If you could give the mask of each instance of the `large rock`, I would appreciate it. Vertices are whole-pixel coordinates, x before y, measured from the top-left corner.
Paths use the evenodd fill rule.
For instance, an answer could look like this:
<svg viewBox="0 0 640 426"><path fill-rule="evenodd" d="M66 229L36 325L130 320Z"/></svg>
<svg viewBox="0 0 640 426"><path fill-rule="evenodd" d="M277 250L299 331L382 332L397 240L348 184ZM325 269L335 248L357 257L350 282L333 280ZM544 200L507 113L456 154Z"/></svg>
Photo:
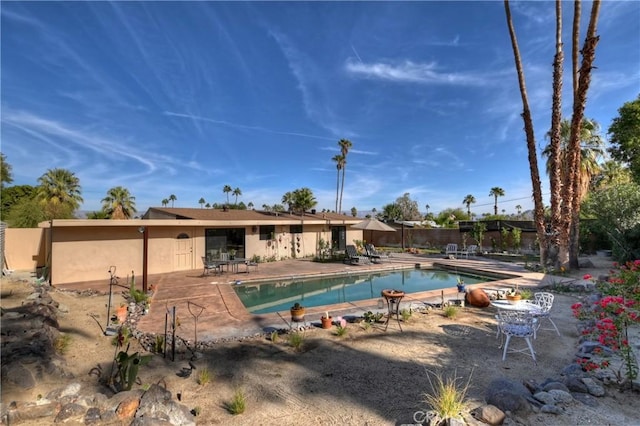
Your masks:
<svg viewBox="0 0 640 426"><path fill-rule="evenodd" d="M473 289L468 291L465 296L467 304L472 306L479 307L483 308L489 306L490 302L489 296L481 289Z"/></svg>
<svg viewBox="0 0 640 426"><path fill-rule="evenodd" d="M485 399L487 403L495 406L504 412L508 411L514 413L518 413L527 414L531 412L531 407L530 403L532 396L529 390L521 383L505 379L498 379L491 382L486 392Z"/></svg>

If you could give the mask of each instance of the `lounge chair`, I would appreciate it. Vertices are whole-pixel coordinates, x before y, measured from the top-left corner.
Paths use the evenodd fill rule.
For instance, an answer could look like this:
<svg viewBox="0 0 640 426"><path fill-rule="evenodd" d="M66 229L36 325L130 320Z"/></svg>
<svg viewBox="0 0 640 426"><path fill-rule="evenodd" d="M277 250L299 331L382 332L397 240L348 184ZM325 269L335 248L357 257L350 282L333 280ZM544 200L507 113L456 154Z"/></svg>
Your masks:
<svg viewBox="0 0 640 426"><path fill-rule="evenodd" d="M357 248L353 245L347 245L345 248L345 256L344 263L357 264L361 264L368 263L369 259L365 256L360 256L357 252Z"/></svg>
<svg viewBox="0 0 640 426"><path fill-rule="evenodd" d="M378 252L373 244L366 244L365 247L365 251L370 260L374 263L381 263L383 259L388 259L388 256L382 254Z"/></svg>
<svg viewBox="0 0 640 426"><path fill-rule="evenodd" d="M445 256L446 258L455 259L456 255L460 254L459 253L457 244L453 243L450 243L446 245Z"/></svg>

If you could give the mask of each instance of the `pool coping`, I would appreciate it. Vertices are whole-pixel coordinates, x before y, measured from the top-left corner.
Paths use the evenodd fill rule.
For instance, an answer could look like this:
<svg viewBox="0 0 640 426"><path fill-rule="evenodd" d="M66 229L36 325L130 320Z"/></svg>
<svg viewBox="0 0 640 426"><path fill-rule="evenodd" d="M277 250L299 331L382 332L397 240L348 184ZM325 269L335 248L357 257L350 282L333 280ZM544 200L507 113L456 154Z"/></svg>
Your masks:
<svg viewBox="0 0 640 426"><path fill-rule="evenodd" d="M530 272L521 266L504 262L482 259L445 259L414 256L405 256L388 262L363 266L355 266L336 264L325 266L299 260L282 261L259 266L260 273L250 277L246 274L236 274L211 281L211 277L203 276L201 270L156 277L157 289L153 296L150 314L141 317L136 327L143 333L162 334L166 311L172 306L177 307L182 324L181 333L193 336L194 321L188 313L189 303L197 303L207 307L205 313L197 322L197 341L218 341L270 334L273 330L288 330L304 327L320 327L320 317L328 310L333 317L346 317L359 316L368 311L385 311L378 307L379 298L375 298L339 304L306 308L304 323L292 323L289 310L265 314L249 314L233 288L235 282L268 282L294 277L306 278L344 275L346 270L363 274L381 271L414 269L419 264L421 269L435 265L452 269L478 271L485 274L497 274L505 279L490 282L468 285L466 289L483 288L510 288L516 286L536 288L543 278L543 274ZM420 309L446 300L459 298L456 287L446 290L433 290L407 294L400 305L402 309Z"/></svg>

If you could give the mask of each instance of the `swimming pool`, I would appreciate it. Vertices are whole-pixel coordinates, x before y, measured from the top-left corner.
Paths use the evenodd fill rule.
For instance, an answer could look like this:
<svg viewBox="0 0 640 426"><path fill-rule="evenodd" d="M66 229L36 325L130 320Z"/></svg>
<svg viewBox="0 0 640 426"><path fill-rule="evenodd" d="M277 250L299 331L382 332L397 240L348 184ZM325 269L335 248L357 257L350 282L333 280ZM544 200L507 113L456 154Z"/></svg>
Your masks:
<svg viewBox="0 0 640 426"><path fill-rule="evenodd" d="M498 279L489 277L440 269L408 269L399 271L374 273L370 274L354 274L305 280L292 280L266 283L246 284L234 286L236 293L249 312L259 314L288 310L296 301L307 307L322 306L375 298L379 298L382 290L388 288L400 290L410 293L432 290L452 288L456 286L458 278L464 279L465 284L473 284L491 281Z"/></svg>

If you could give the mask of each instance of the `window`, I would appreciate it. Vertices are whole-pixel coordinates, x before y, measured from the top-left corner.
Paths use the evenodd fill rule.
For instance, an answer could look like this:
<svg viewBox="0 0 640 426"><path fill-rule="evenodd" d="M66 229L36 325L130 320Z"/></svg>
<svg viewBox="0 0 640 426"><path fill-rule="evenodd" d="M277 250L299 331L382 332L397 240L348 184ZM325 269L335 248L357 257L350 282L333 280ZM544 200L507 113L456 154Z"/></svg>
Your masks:
<svg viewBox="0 0 640 426"><path fill-rule="evenodd" d="M303 233L303 225L301 224L299 225L290 225L290 233L293 234L299 234Z"/></svg>
<svg viewBox="0 0 640 426"><path fill-rule="evenodd" d="M260 234L260 240L269 240L274 238L275 234L275 225L261 225L259 230Z"/></svg>

